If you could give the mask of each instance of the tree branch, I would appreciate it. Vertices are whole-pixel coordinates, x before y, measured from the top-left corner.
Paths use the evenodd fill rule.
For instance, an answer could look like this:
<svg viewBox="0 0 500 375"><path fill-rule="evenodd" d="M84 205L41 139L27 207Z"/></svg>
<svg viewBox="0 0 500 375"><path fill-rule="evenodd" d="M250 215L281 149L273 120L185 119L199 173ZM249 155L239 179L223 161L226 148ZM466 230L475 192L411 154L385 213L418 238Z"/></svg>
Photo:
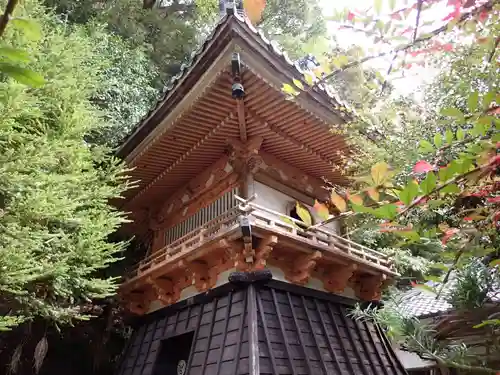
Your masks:
<svg viewBox="0 0 500 375"><path fill-rule="evenodd" d="M14 10L18 3L18 0L9 0L6 6L4 13L0 18L0 37L2 37L4 33L8 23L11 17Z"/></svg>
<svg viewBox="0 0 500 375"><path fill-rule="evenodd" d="M444 32L447 31L449 25L454 21L450 21L444 25L419 38L417 38L410 43L399 46L390 51L386 51L376 54L367 56L359 60L353 61L347 64L341 68L337 69L321 78L310 87L313 88L318 85L324 83L329 79L346 70L360 65L368 61L386 56L390 54L408 50L416 44L427 41ZM500 2L499 0L491 0L479 7L462 15L456 24L462 23L472 17L486 10L492 9L496 4Z"/></svg>

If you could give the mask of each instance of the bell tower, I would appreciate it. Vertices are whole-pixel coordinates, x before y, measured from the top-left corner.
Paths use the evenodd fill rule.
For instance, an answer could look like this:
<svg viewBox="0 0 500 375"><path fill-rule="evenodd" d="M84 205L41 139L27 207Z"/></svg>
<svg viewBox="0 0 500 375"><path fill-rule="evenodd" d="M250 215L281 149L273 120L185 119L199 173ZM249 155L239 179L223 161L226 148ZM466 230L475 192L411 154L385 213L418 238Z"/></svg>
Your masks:
<svg viewBox="0 0 500 375"><path fill-rule="evenodd" d="M133 168L131 175L139 184L125 196L122 209L131 212L131 223L122 229L140 239L154 233L147 255L124 278L119 293L124 306L135 316L135 330L119 369L119 375L214 374L405 374L379 327L350 319L347 310L357 302L377 300L384 285L397 276L387 255L350 241L341 234L338 217L324 224L313 209L315 202L327 200L330 194L324 187L324 179L341 186L349 182L339 171L344 167L341 155L350 153L347 142L330 128L341 126L349 120L345 113L336 109L344 105L322 87L309 88L290 100L280 90L284 83L299 82L299 86L307 86L301 69L252 25L247 17L240 15L233 1L220 1L223 17L212 33L186 66L167 84L163 97L122 144L118 153ZM301 209L311 212L312 222L302 222L297 214Z"/></svg>

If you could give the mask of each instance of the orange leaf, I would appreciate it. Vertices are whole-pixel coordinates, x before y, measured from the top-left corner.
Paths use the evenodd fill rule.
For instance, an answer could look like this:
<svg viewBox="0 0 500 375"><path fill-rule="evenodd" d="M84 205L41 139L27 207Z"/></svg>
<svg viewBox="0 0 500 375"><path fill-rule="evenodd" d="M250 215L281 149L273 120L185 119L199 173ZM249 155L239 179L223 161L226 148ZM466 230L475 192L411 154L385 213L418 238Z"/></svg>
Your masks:
<svg viewBox="0 0 500 375"><path fill-rule="evenodd" d="M345 212L347 208L347 205L344 199L340 196L334 191L333 191L331 195L331 200L334 205L342 212Z"/></svg>
<svg viewBox="0 0 500 375"><path fill-rule="evenodd" d="M356 195L347 194L347 196L348 200L354 204L358 205L362 205L363 203L363 198L359 195L356 194Z"/></svg>
<svg viewBox="0 0 500 375"><path fill-rule="evenodd" d="M266 0L244 0L243 3L244 9L247 16L251 22L255 24L259 22L261 20L263 12L265 8L266 4Z"/></svg>
<svg viewBox="0 0 500 375"><path fill-rule="evenodd" d="M313 207L319 217L323 220L327 220L329 217L329 211L326 205L325 205L321 203L316 200L314 205Z"/></svg>
<svg viewBox="0 0 500 375"><path fill-rule="evenodd" d="M367 193L371 199L377 202L379 201L380 195L377 189L375 188L370 188L366 191Z"/></svg>

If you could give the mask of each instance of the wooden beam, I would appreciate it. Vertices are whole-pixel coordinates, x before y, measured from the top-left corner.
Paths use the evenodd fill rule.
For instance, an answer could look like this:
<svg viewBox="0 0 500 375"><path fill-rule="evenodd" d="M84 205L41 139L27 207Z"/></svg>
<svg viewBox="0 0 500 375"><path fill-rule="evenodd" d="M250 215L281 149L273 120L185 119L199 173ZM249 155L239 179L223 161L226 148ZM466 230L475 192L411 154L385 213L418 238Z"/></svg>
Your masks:
<svg viewBox="0 0 500 375"><path fill-rule="evenodd" d="M248 113L256 120L259 122L261 126L266 127L279 136L286 140L295 145L298 149L303 150L319 159L333 168L336 164L331 161L328 157L320 152L309 147L284 131L279 129L275 124L270 123L262 118L254 112L247 109ZM335 160L341 162L340 158L336 157Z"/></svg>
<svg viewBox="0 0 500 375"><path fill-rule="evenodd" d="M173 170L185 161L192 153L205 144L208 140L219 132L226 125L229 120L234 118L234 114L231 112L216 126L213 128L203 137L189 149L171 164L166 168L149 183L144 187L128 202L127 206L131 205L137 198L141 196L149 189L157 183Z"/></svg>
<svg viewBox="0 0 500 375"><path fill-rule="evenodd" d="M245 107L244 102L241 98L241 100L236 99L236 103L238 119L240 132L240 138L242 142L246 142L247 140L247 130L245 114Z"/></svg>

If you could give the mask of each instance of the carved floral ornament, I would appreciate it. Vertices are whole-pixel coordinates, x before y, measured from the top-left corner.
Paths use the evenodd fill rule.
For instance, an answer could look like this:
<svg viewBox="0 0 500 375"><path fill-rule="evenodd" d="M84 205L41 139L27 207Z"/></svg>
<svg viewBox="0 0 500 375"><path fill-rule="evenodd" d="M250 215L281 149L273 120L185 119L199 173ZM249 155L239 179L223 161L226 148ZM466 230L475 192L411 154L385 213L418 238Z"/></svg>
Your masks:
<svg viewBox="0 0 500 375"><path fill-rule="evenodd" d="M147 313L152 302L157 301L165 307L179 301L183 289L193 287L201 293L215 287L219 275L229 270L248 272L264 269L269 265L280 269L284 272L286 280L294 284L305 285L313 278L319 279L323 284L325 290L332 293L341 294L347 287L351 287L355 292L358 299L370 301L380 299L382 289L389 280L384 274L372 275L360 270L357 264L335 264L325 260L321 251L312 251L308 253L299 253L286 247L280 247L280 257L273 256L274 249L279 245L278 235L270 235L257 241L255 248L245 249L244 243L241 239L236 241L220 240L216 248L207 253L201 258L188 262L181 262L167 274L160 277L147 277L132 291L122 295L130 312L141 315Z"/></svg>

